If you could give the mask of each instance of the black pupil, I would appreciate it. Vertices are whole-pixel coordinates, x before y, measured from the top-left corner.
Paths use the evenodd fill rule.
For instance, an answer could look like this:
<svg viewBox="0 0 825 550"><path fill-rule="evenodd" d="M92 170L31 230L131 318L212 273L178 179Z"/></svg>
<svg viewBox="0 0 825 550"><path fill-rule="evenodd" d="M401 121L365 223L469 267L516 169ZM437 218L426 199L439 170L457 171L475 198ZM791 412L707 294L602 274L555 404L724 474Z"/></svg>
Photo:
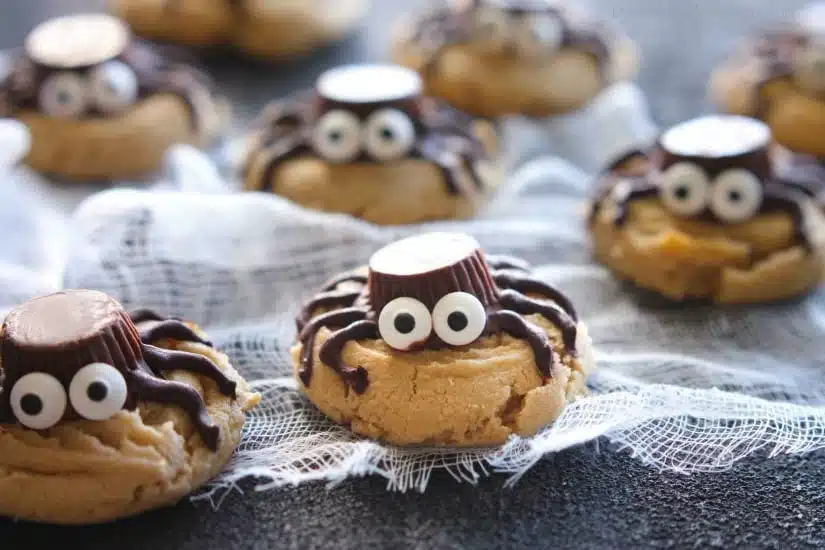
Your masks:
<svg viewBox="0 0 825 550"><path fill-rule="evenodd" d="M729 200L732 202L739 202L742 198L742 196L740 192L736 190L730 190L728 194Z"/></svg>
<svg viewBox="0 0 825 550"><path fill-rule="evenodd" d="M394 321L394 326L397 331L402 334L407 334L413 331L415 327L415 320L413 316L409 313L404 312L397 315Z"/></svg>
<svg viewBox="0 0 825 550"><path fill-rule="evenodd" d="M21 400L20 405L23 412L30 416L35 416L41 413L43 409L43 403L40 397L34 394L25 394Z"/></svg>
<svg viewBox="0 0 825 550"><path fill-rule="evenodd" d="M381 130L380 134L382 139L386 141L390 141L394 140L395 136L394 131L390 128L385 126Z"/></svg>
<svg viewBox="0 0 825 550"><path fill-rule="evenodd" d="M690 193L689 186L683 185L675 188L675 197L681 200L687 199Z"/></svg>
<svg viewBox="0 0 825 550"><path fill-rule="evenodd" d="M334 142L338 142L342 140L343 136L343 133L339 130L333 130L329 132L329 136L330 141Z"/></svg>
<svg viewBox="0 0 825 550"><path fill-rule="evenodd" d="M64 90L62 90L57 93L57 99L59 103L64 104L70 103L72 99L71 93L68 92Z"/></svg>
<svg viewBox="0 0 825 550"><path fill-rule="evenodd" d="M459 332L463 330L468 326L468 320L464 312L456 311L449 314L447 321L448 326L455 332Z"/></svg>
<svg viewBox="0 0 825 550"><path fill-rule="evenodd" d="M108 390L107 386L104 382L98 381L93 381L87 388L87 395L90 400L94 402L102 402L107 396Z"/></svg>

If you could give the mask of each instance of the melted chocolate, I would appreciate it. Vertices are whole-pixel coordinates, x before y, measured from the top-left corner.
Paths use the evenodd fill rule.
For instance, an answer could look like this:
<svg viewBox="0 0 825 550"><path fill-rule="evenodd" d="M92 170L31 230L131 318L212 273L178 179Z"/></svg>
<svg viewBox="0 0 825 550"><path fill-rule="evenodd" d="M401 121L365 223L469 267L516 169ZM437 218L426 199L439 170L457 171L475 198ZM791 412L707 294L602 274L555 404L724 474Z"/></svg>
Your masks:
<svg viewBox="0 0 825 550"><path fill-rule="evenodd" d="M353 304L356 298L361 294L361 290L332 290L319 293L313 298L305 304L297 320L297 327L299 331L303 328L304 324L310 320L317 309L324 308L324 309L345 307Z"/></svg>
<svg viewBox="0 0 825 550"><path fill-rule="evenodd" d="M405 158L425 160L434 164L441 170L447 192L451 195L468 194L484 188L483 178L478 171L478 163L489 159L489 155L484 145L474 132L475 119L446 105L418 97L396 101L356 103L344 103L323 98L318 93L312 94L303 91L294 98L266 108L273 113L268 119L261 147L270 157L261 171L259 189L270 189L277 169L285 162L303 156L312 156L316 154L312 144L313 129L319 117L333 109L346 111L355 115L362 121L381 108L390 107L401 110L409 116L415 129L416 137L415 142ZM387 162L375 158L363 150L349 163L385 164ZM473 189L462 189L461 178L466 173L473 185Z"/></svg>
<svg viewBox="0 0 825 550"><path fill-rule="evenodd" d="M506 257L484 256L478 249L458 251L454 262L414 274L402 267L395 266L392 257L386 254L378 261L378 252L371 262L368 286L359 291L340 291L335 296L345 308L308 318L331 295L329 290L324 291L304 306L298 320L300 331L298 338L302 346L298 375L304 385L309 387L312 377L316 335L321 328L336 329L319 348L319 359L341 376L344 381L358 393L363 393L368 387L368 374L362 366L350 367L342 361L341 354L346 343L353 340L380 339L377 320L382 309L391 301L400 297L414 298L431 312L443 296L456 292L464 292L476 297L486 310L486 326L479 337L505 332L530 343L537 367L543 376L550 377L556 357L546 332L525 319L523 315L540 314L560 329L565 347L570 353L576 354L577 316L568 298L550 285L531 276L527 262ZM451 347L433 332L418 346L436 350ZM341 282L350 281L364 282L363 276L349 273L331 280L324 289L336 289ZM541 295L548 301L529 298L525 293ZM445 249L453 244L445 241L440 243ZM488 265L501 270L490 272Z"/></svg>
<svg viewBox="0 0 825 550"><path fill-rule="evenodd" d="M178 96L185 104L189 112L193 131L198 131L203 118L197 98L199 94L215 95L214 83L206 73L191 66L169 61L161 54L159 48L143 41L134 39L122 53L110 61L122 62L133 70L138 80L137 101L162 93L169 93ZM86 79L98 65L83 66L69 69L54 69L31 60L23 50L18 50L13 65L13 69L6 81L0 83L0 92L5 92L8 101L7 112L0 115L14 115L17 110L40 110L39 97L42 87L48 78L58 73L70 72ZM81 117L88 118L104 118L112 115L100 110L93 102L89 102Z"/></svg>
<svg viewBox="0 0 825 550"><path fill-rule="evenodd" d="M129 317L139 330L141 339L147 345L162 339L167 339L204 344L211 347L213 343L204 339L178 318L167 318L152 310L143 308L131 311Z"/></svg>
<svg viewBox="0 0 825 550"><path fill-rule="evenodd" d="M502 332L509 334L515 338L526 340L531 346L534 356L534 360L541 374L546 378L552 378L552 367L555 362L555 355L545 332L540 328L526 320L518 314L508 310L492 312L488 318L489 331Z"/></svg>
<svg viewBox="0 0 825 550"><path fill-rule="evenodd" d="M352 282L359 283L363 285L367 284L368 277L366 274L354 273L345 273L331 279L325 283L321 290L323 292L332 290L336 288L341 284L347 282Z"/></svg>
<svg viewBox="0 0 825 550"><path fill-rule="evenodd" d="M0 395L0 419L8 424L16 422L11 403L11 393L17 381L26 375L35 372L50 375L68 389L75 374L86 365L99 362L110 365L123 376L128 392L124 408L133 410L139 401L149 401L181 407L188 413L207 447L217 451L219 429L212 423L202 398L195 389L187 385L165 379L165 373L174 370L185 370L213 380L222 394L235 398L236 385L212 361L202 355L158 348L141 341L141 333L119 303L103 293L84 289L62 292L32 300L13 310L6 318L0 338L0 355L2 359L4 380ZM142 323L160 323L177 334L186 337L179 327L184 325L155 320L161 316L143 309L135 314ZM79 414L70 406L64 415L63 421L79 418Z"/></svg>
<svg viewBox="0 0 825 550"><path fill-rule="evenodd" d="M499 2L489 8L503 12L515 25L530 15L549 15L557 18L561 25L560 48L578 48L592 55L597 61L604 75L606 75L610 56L610 36L605 26L591 21L577 21L575 24L565 12L546 2L535 2L511 0L505 2ZM473 42L475 34L475 15L479 10L487 8L484 1L471 1L458 10L451 7L440 9L422 17L416 22L412 40L422 46L422 50L429 52L425 64L425 72L434 70L443 51L453 45ZM507 45L507 50L516 52L519 47L515 43Z"/></svg>

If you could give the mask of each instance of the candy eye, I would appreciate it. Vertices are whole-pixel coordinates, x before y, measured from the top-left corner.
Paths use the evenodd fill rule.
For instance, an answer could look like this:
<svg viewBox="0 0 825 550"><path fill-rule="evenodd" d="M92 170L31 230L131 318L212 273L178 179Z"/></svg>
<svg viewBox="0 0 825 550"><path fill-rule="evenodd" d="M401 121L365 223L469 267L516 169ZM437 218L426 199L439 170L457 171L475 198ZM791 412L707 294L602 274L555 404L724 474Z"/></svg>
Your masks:
<svg viewBox="0 0 825 550"><path fill-rule="evenodd" d="M491 8L483 8L478 11L475 24L475 33L478 39L495 44L499 44L507 41L510 37L511 30L510 19L506 14L499 10Z"/></svg>
<svg viewBox="0 0 825 550"><path fill-rule="evenodd" d="M815 91L825 91L825 49L821 46L812 46L803 51L796 63L794 71L794 78L798 85L804 89Z"/></svg>
<svg viewBox="0 0 825 550"><path fill-rule="evenodd" d="M127 386L123 375L116 369L110 365L103 363L90 363L76 372L69 386L69 396L72 406L79 415L89 420L107 420L124 407L128 393Z"/></svg>
<svg viewBox="0 0 825 550"><path fill-rule="evenodd" d="M732 169L724 172L714 180L711 201L711 209L717 218L724 222L731 223L737 223L745 221L753 217L759 210L762 203L763 195L761 182L753 173L743 169Z"/></svg>
<svg viewBox="0 0 825 550"><path fill-rule="evenodd" d="M708 179L704 171L696 165L688 162L681 162L671 166L664 172L660 190L660 197L665 206L673 213L680 216L693 216L702 212L706 207L709 200L709 184Z"/></svg>
<svg viewBox="0 0 825 550"><path fill-rule="evenodd" d="M459 346L470 344L480 336L486 327L486 309L474 295L463 292L454 292L444 296L438 301L433 310L433 322L434 330L441 340L450 345Z"/></svg>
<svg viewBox="0 0 825 550"><path fill-rule="evenodd" d="M118 61L109 61L95 68L90 75L90 81L91 95L100 109L108 113L118 112L132 105L138 97L138 81L135 72L127 65Z"/></svg>
<svg viewBox="0 0 825 550"><path fill-rule="evenodd" d="M397 350L405 351L426 340L431 335L433 322L430 312L422 302L408 297L399 297L386 304L379 314L378 324L381 337L389 346Z"/></svg>
<svg viewBox="0 0 825 550"><path fill-rule="evenodd" d="M81 115L86 108L88 91L86 81L78 75L68 72L64 72L48 77L43 84L38 99L40 110L51 117L72 118Z"/></svg>
<svg viewBox="0 0 825 550"><path fill-rule="evenodd" d="M53 376L39 372L34 372L21 377L13 386L10 395L11 406L14 415L21 424L29 429L40 430L50 428L59 422L64 414L67 402L66 392L61 383Z"/></svg>
<svg viewBox="0 0 825 550"><path fill-rule="evenodd" d="M526 20L531 39L546 49L553 50L557 49L561 46L563 39L563 29L562 24L559 18L553 14L545 13L531 15Z"/></svg>
<svg viewBox="0 0 825 550"><path fill-rule="evenodd" d="M415 141L415 128L409 117L401 111L394 109L382 109L370 116L366 123L365 130L365 145L368 152L379 161L390 161L406 156Z"/></svg>
<svg viewBox="0 0 825 550"><path fill-rule="evenodd" d="M354 115L348 112L340 110L335 110L327 113L318 120L313 137L313 145L319 155L332 162L347 162L352 160L358 155L361 145L361 125L359 119Z"/></svg>

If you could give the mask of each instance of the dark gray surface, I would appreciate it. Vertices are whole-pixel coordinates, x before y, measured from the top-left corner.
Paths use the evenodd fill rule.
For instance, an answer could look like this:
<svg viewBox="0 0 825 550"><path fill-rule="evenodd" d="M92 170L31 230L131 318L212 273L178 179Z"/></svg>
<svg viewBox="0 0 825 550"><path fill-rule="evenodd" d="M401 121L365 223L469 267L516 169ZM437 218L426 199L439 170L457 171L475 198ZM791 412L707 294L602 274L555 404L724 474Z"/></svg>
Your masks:
<svg viewBox="0 0 825 550"><path fill-rule="evenodd" d="M435 475L425 495L386 493L382 479L351 480L328 492L321 484L257 493L231 494L216 513L203 503L195 507L188 503L103 527L61 528L0 521L0 549L57 548L70 541L87 550L109 548L136 549L281 548L484 548L491 547L582 548L825 548L825 452L799 457L751 457L726 473L688 476L655 472L625 454L606 449L603 441L600 450L593 444L541 460L513 489L504 489L502 476L484 480L476 487L458 484L445 475ZM650 95L656 119L667 124L709 109L704 89L709 69L730 50L735 38L779 17L786 17L803 2L786 0L604 0L595 3L619 19L643 47L646 62L640 81ZM220 55L209 62L245 120L267 100L309 83L324 67L345 61L384 58L390 22L400 6L419 2L375 0L379 4L361 36L305 60L277 67ZM18 44L30 26L49 15L97 6L102 3L77 0L0 0L0 48Z"/></svg>

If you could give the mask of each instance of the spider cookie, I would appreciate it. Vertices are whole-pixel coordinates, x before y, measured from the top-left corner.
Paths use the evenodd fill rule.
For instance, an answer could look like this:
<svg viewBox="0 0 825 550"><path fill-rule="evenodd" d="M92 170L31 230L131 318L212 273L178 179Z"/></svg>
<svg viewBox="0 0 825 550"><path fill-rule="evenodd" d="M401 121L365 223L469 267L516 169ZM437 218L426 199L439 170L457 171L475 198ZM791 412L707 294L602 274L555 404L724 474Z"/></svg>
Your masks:
<svg viewBox="0 0 825 550"><path fill-rule="evenodd" d="M0 70L0 116L16 117L30 128L33 142L26 161L37 170L71 179L116 179L140 177L160 169L166 149L177 142L207 146L228 124L228 106L216 94L211 80L203 73L191 67L167 60L150 45L134 39L123 22L104 14L82 14L49 20L31 31L21 51L7 52L8 71Z"/></svg>
<svg viewBox="0 0 825 550"><path fill-rule="evenodd" d="M825 2L810 6L798 13L794 21L780 27L766 31L748 41L740 47L739 51L714 72L710 84L711 94L720 108L731 113L760 118L769 125L775 138L779 143L796 152L825 157L825 82Z"/></svg>
<svg viewBox="0 0 825 550"><path fill-rule="evenodd" d="M666 130L647 162L634 162L604 176L589 219L596 257L620 276L672 299L704 298L723 303L761 302L799 295L818 285L823 273L823 241L825 221L815 201L815 187L798 171L778 171L771 155L771 130L759 120L729 115L701 117Z"/></svg>
<svg viewBox="0 0 825 550"><path fill-rule="evenodd" d="M571 112L586 105L611 83L632 79L636 72L638 62L637 47L629 39L607 26L556 2L545 0L455 0L426 14L402 21L397 30L393 55L395 61L419 71L424 78L427 92L473 114L493 117L516 114L543 117Z"/></svg>
<svg viewBox="0 0 825 550"><path fill-rule="evenodd" d="M533 276L528 265L516 259L486 256L472 237L464 234L432 233L411 237L386 246L372 256L367 270L336 277L305 305L298 318L299 340L292 350L296 373L306 394L324 414L359 434L401 445L483 446L501 444L512 435L530 436L557 418L567 403L584 392L587 375L593 366L591 342L571 303L560 291Z"/></svg>
<svg viewBox="0 0 825 550"><path fill-rule="evenodd" d="M496 164L497 141L492 126L421 94L421 80L415 72L399 66L356 65L336 68L323 74L312 91L273 105L263 113L263 130L250 137L244 172L245 189L255 191L270 191L308 207L327 211L347 213L378 224L402 224L437 219L469 217L481 207L500 180Z"/></svg>
<svg viewBox="0 0 825 550"><path fill-rule="evenodd" d="M216 475L229 459L240 439L246 412L260 401L223 355L212 348L197 327L144 310L128 315L119 303L103 293L87 290L72 290L37 298L14 309L6 318L0 334L1 385L0 392L0 515L41 522L73 524L104 522L174 503Z"/></svg>
<svg viewBox="0 0 825 550"><path fill-rule="evenodd" d="M128 22L138 35L196 46L229 44L256 56L277 58L307 53L323 44L343 38L359 24L369 8L370 0L111 0L112 10Z"/></svg>

